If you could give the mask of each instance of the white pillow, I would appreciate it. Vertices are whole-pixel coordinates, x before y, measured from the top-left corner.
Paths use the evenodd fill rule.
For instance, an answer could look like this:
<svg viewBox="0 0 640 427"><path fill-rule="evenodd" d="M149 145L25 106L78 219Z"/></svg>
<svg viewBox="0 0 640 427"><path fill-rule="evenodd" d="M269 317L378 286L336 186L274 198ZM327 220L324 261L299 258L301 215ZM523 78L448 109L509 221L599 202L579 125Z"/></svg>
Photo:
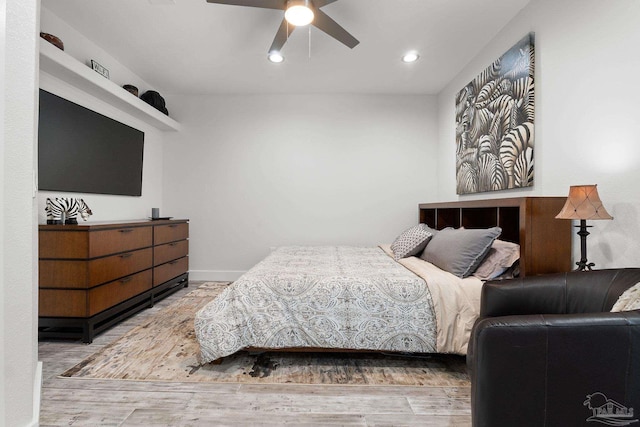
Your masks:
<svg viewBox="0 0 640 427"><path fill-rule="evenodd" d="M520 257L520 247L518 244L497 239L493 243L491 248L485 258L472 275L482 280L491 280L501 275L517 261Z"/></svg>
<svg viewBox="0 0 640 427"><path fill-rule="evenodd" d="M610 312L616 312L638 310L640 309L640 282L628 289L619 297L617 301L612 308Z"/></svg>

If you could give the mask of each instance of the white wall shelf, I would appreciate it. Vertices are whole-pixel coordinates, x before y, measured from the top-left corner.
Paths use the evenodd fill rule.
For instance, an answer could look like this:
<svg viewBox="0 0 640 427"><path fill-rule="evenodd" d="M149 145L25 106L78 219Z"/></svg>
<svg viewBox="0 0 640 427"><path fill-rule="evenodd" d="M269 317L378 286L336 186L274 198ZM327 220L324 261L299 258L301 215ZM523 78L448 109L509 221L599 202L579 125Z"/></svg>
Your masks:
<svg viewBox="0 0 640 427"><path fill-rule="evenodd" d="M162 113L116 84L102 76L66 53L48 42L40 39L40 70L110 104L116 108L163 131L177 131L181 130L181 125L170 117Z"/></svg>

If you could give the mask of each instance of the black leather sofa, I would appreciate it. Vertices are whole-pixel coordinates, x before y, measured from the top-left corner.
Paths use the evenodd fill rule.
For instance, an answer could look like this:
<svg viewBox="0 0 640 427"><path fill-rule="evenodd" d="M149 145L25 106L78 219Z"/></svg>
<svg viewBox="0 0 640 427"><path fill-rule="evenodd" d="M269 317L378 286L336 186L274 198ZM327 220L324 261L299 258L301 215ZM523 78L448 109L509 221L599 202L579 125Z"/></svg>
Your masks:
<svg viewBox="0 0 640 427"><path fill-rule="evenodd" d="M473 328L467 358L472 385L471 398L473 427L529 426L640 425L640 310L610 314L611 308L623 292L640 281L640 268L603 270L536 276L500 282L488 282L483 286L480 316Z"/></svg>

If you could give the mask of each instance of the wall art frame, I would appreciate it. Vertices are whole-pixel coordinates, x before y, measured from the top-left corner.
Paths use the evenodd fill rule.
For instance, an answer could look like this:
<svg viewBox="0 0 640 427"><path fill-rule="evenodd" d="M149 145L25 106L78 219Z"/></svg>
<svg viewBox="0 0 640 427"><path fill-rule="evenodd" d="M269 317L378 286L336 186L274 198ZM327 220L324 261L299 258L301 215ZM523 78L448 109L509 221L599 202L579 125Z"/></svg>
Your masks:
<svg viewBox="0 0 640 427"><path fill-rule="evenodd" d="M534 186L534 129L535 95L534 74L535 64L534 33L529 33L483 71L456 94L455 105L456 129L456 192L460 195L528 187Z"/></svg>

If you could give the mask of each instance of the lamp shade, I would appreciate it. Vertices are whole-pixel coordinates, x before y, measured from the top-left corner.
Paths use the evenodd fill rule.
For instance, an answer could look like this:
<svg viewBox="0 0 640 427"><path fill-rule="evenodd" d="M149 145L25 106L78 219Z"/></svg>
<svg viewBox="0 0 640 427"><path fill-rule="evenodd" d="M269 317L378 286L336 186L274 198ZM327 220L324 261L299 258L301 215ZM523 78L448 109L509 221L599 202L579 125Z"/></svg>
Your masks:
<svg viewBox="0 0 640 427"><path fill-rule="evenodd" d="M571 186L568 197L561 211L554 217L560 219L585 220L602 220L606 219L610 220L614 218L605 209L601 201L597 191L597 185L583 185L579 186Z"/></svg>

